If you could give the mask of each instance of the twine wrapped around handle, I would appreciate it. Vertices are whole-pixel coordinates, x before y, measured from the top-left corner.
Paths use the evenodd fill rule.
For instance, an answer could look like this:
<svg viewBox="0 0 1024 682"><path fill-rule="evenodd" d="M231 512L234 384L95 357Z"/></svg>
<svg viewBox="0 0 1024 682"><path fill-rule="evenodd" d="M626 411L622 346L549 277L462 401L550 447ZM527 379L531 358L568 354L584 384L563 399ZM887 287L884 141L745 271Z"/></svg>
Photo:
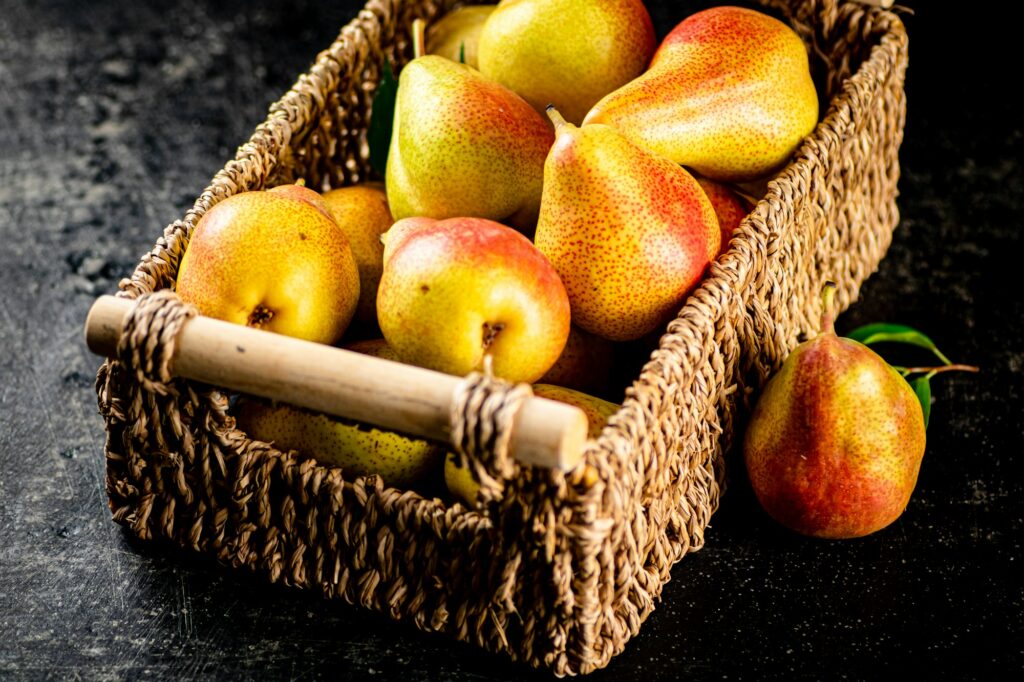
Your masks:
<svg viewBox="0 0 1024 682"><path fill-rule="evenodd" d="M488 354L484 360L484 372L472 372L459 384L454 392L450 416L451 424L451 442L460 467L468 467L474 480L481 484L478 500L485 505L502 497L505 482L515 475L518 464L508 455L515 419L525 400L534 395L529 384L514 384L493 376L492 357Z"/></svg>
<svg viewBox="0 0 1024 682"><path fill-rule="evenodd" d="M160 290L141 295L123 320L121 334L117 343L116 356L128 368L135 373L136 379L145 390L165 394L167 385L172 378L171 364L175 353L178 336L184 324L200 313L194 305L184 303L172 290Z"/></svg>

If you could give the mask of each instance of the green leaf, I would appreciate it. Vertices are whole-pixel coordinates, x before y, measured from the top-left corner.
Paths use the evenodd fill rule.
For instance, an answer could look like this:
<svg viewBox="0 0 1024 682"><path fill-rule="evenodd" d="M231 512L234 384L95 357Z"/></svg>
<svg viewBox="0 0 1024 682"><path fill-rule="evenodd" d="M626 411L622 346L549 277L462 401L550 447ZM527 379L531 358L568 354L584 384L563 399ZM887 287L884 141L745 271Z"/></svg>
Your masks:
<svg viewBox="0 0 1024 682"><path fill-rule="evenodd" d="M929 377L925 376L916 379L910 382L913 389L921 405L923 414L925 427L927 428L929 422L931 407L931 394Z"/></svg>
<svg viewBox="0 0 1024 682"><path fill-rule="evenodd" d="M373 169L382 176L385 174L389 149L391 140L398 84L396 80L389 60L385 59L380 81L374 97L368 129L368 139L370 162Z"/></svg>
<svg viewBox="0 0 1024 682"><path fill-rule="evenodd" d="M465 41L460 42L459 55L459 64L466 64L465 57Z"/></svg>
<svg viewBox="0 0 1024 682"><path fill-rule="evenodd" d="M929 350L946 365L952 364L950 360L940 351L929 337L914 328L904 325L885 323L875 323L860 327L845 336L866 345L885 342L902 343L917 346Z"/></svg>

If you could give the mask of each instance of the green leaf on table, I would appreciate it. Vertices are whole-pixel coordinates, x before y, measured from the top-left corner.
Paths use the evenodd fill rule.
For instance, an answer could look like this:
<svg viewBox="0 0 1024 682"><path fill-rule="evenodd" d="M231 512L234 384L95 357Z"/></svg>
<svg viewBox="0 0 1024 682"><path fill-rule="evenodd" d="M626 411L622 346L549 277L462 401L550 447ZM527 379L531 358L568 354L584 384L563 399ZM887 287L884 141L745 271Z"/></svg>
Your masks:
<svg viewBox="0 0 1024 682"><path fill-rule="evenodd" d="M910 382L913 389L921 405L923 414L925 427L927 428L929 422L931 407L931 394L929 377L925 376L916 379Z"/></svg>
<svg viewBox="0 0 1024 682"><path fill-rule="evenodd" d="M385 173L392 132L396 98L398 86L389 60L385 59L380 80L374 97L367 134L371 167L382 177Z"/></svg>
<svg viewBox="0 0 1024 682"><path fill-rule="evenodd" d="M909 326L889 323L874 323L857 328L845 336L866 345L885 342L902 343L917 346L929 350L945 364L952 364L950 360L939 350L931 339L921 332Z"/></svg>

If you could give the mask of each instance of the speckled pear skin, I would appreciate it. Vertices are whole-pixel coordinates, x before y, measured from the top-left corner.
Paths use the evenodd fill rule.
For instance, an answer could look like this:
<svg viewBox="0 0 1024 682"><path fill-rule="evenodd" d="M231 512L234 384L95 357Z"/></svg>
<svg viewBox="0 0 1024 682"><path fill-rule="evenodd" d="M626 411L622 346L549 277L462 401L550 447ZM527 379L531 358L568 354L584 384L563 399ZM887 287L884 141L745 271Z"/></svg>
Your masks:
<svg viewBox="0 0 1024 682"><path fill-rule="evenodd" d="M719 7L699 12L682 21L663 41L645 74L605 97L587 114L584 123L607 123L620 129L623 133L652 150L711 179L733 182L755 179L776 169L786 162L804 137L816 127L819 101L809 71L806 48L796 33L782 22L756 11L733 7Z"/></svg>
<svg viewBox="0 0 1024 682"><path fill-rule="evenodd" d="M203 315L329 345L340 339L354 315L360 292L359 274L348 240L328 214L307 200L292 198L293 190L244 192L228 198L211 208L198 222L179 267L176 289L183 301L195 304ZM320 198L314 191L297 188Z"/></svg>
<svg viewBox="0 0 1024 682"><path fill-rule="evenodd" d="M477 54L480 34L486 21L497 5L474 5L456 8L446 14L428 27L426 37L426 50L428 54L435 54L459 63L461 53L466 65L477 68L478 64Z"/></svg>
<svg viewBox="0 0 1024 682"><path fill-rule="evenodd" d="M568 121L579 124L593 105L604 96L640 75L647 66L657 44L650 16L640 0L503 0L484 25L478 48L480 70L484 75L501 83L519 94L540 113L549 104L554 104Z"/></svg>
<svg viewBox="0 0 1024 682"><path fill-rule="evenodd" d="M721 235L719 255L728 249L729 242L733 234L743 220L751 211L753 207L746 199L728 187L724 185L705 178L697 178L698 182L708 197L715 211L718 221Z"/></svg>
<svg viewBox="0 0 1024 682"><path fill-rule="evenodd" d="M316 208L322 213L333 220L334 217L321 194L307 187L303 184L289 184L279 185L269 189L267 191L275 195L287 197L309 203Z"/></svg>
<svg viewBox="0 0 1024 682"><path fill-rule="evenodd" d="M392 138L386 170L386 191L395 220L415 216L443 219L457 217L479 217L507 223L529 233L534 227L540 200L544 160L554 137L549 123L518 95L481 75L477 70L435 55L427 55L411 61L400 73Z"/></svg>
<svg viewBox="0 0 1024 682"><path fill-rule="evenodd" d="M354 321L364 327L376 328L376 295L383 266L383 245L380 238L393 224L383 183L366 183L359 185L334 189L323 194L321 198L335 221L347 237L359 271L360 287L360 296Z"/></svg>
<svg viewBox="0 0 1024 682"><path fill-rule="evenodd" d="M677 312L719 251L720 232L713 207L695 179L685 169L636 145L608 125L556 124L557 139L546 161L542 203L535 239L536 245L557 270L568 292L574 323L592 333L613 341L635 340L652 331Z"/></svg>
<svg viewBox="0 0 1024 682"><path fill-rule="evenodd" d="M588 438L593 439L599 437L609 418L618 411L621 406L582 392L559 386L543 384L534 384L533 389L534 395L554 400L578 407L583 411L588 421ZM458 465L458 459L455 454L450 452L445 456L444 469L444 477L447 488L454 497L470 507L475 506L479 485L473 478L468 468L463 468Z"/></svg>
<svg viewBox="0 0 1024 682"><path fill-rule="evenodd" d="M779 371L768 383L751 416L744 440L744 457L751 484L765 511L784 526L805 535L834 539L862 537L888 526L902 514L915 487L925 448L925 428L921 407L909 383L869 348L853 340L837 337L829 325L827 331L795 348Z"/></svg>
<svg viewBox="0 0 1024 682"><path fill-rule="evenodd" d="M492 354L494 375L512 381L533 382L545 373L559 357L569 333L570 309L565 289L554 269L527 238L509 227L484 219L460 218L441 221L414 219L398 222L386 236L385 265L378 294L378 318L384 337L403 362L461 376L482 369L485 352Z"/></svg>
<svg viewBox="0 0 1024 682"><path fill-rule="evenodd" d="M247 398L240 401L236 416L238 427L252 438L271 443L277 448L284 451L294 450L323 464L342 467L346 479L350 480L357 476L379 474L388 486L407 488L431 473L440 465L444 449L440 446L418 439L282 404L273 405L268 402Z"/></svg>

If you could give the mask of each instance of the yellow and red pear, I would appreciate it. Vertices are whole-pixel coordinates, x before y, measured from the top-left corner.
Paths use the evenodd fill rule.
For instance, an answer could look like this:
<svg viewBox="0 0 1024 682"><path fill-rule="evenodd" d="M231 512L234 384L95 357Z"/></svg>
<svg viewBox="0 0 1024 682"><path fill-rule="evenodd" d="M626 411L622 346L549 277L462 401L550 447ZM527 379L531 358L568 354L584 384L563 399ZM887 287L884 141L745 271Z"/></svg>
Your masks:
<svg viewBox="0 0 1024 682"><path fill-rule="evenodd" d="M720 254L727 250L731 237L742 221L752 210L750 203L742 196L727 186L702 177L697 177L698 182L710 201L714 209L718 220L721 236Z"/></svg>
<svg viewBox="0 0 1024 682"><path fill-rule="evenodd" d="M566 291L555 270L527 238L509 227L485 219L459 218L440 221L416 218L400 221L385 235L384 269L377 298L378 321L386 341L402 361L456 375L482 369L485 354L492 355L494 375L513 381L532 382L544 374L557 360L569 334L570 310Z"/></svg>
<svg viewBox="0 0 1024 682"><path fill-rule="evenodd" d="M720 233L714 209L696 180L682 167L635 144L611 127L599 124L577 127L564 121L555 110L550 110L557 136L545 165L544 189L535 242L560 275L568 293L574 322L585 330L613 341L635 340L652 331L675 314L719 251Z"/></svg>
<svg viewBox="0 0 1024 682"><path fill-rule="evenodd" d="M572 123L579 124L592 106L604 96L640 75L647 66L657 44L650 16L640 0L503 0L488 18L480 35L478 50L480 71L519 94L540 113L551 103Z"/></svg>
<svg viewBox="0 0 1024 682"><path fill-rule="evenodd" d="M588 114L584 123L610 123L635 141L710 178L725 181L745 181L765 175L785 163L801 141L817 124L818 98L810 73L805 45L790 26L757 11L734 7L717 7L694 14L683 21L663 40L646 73L600 100Z"/></svg>
<svg viewBox="0 0 1024 682"><path fill-rule="evenodd" d="M818 336L797 346L766 386L751 415L743 445L746 466L754 492L767 513L783 525L802 534L833 539L860 537L886 527L902 514L915 487L925 448L925 425L921 406L913 389L903 377L867 346L835 334L832 323L831 306L832 288L827 288L821 330Z"/></svg>
<svg viewBox="0 0 1024 682"><path fill-rule="evenodd" d="M270 191L244 192L225 199L207 211L197 225L178 270L176 289L182 300L195 304L203 315L321 343L333 343L340 338L354 315L360 291L359 274L348 240L331 217L318 194L296 185Z"/></svg>
<svg viewBox="0 0 1024 682"><path fill-rule="evenodd" d="M477 217L506 222L528 232L533 229L540 201L544 159L554 137L548 122L519 96L470 67L436 55L425 55L410 62L401 72L395 108L394 124L386 170L386 191L394 218L420 217L440 218Z"/></svg>

